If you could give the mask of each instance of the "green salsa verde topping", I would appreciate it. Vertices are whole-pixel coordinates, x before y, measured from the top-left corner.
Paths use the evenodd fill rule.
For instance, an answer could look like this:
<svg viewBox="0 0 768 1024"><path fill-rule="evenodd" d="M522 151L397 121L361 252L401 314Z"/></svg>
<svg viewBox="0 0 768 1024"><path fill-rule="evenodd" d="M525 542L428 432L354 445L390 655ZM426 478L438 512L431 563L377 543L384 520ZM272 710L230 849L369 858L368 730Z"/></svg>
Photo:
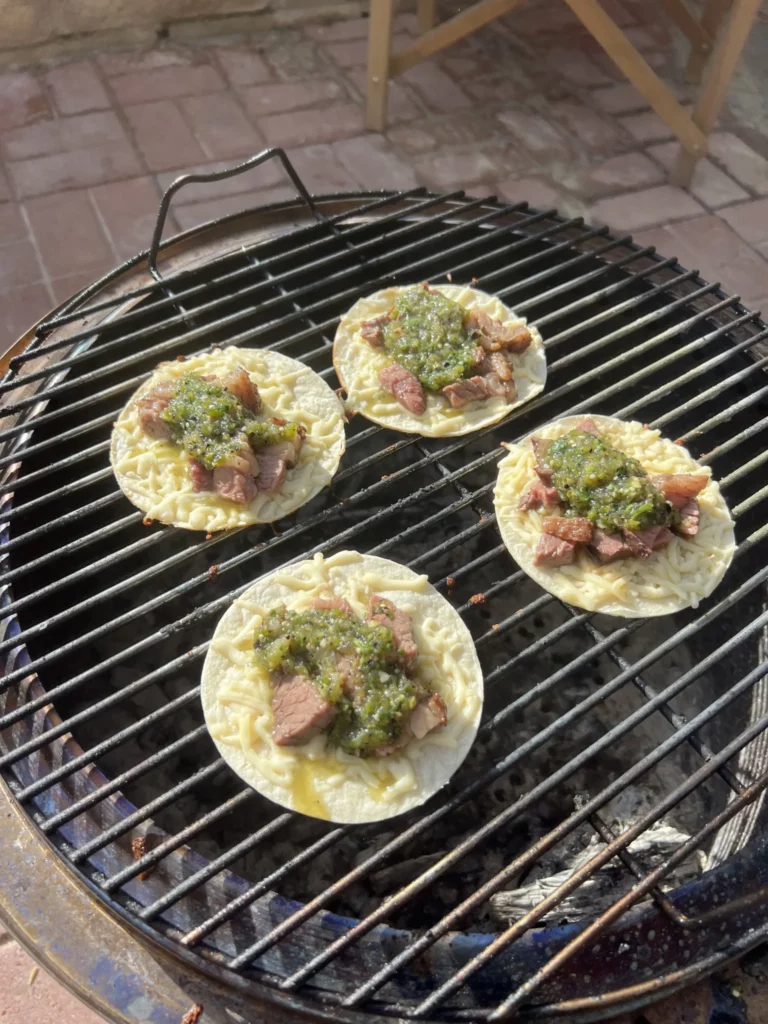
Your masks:
<svg viewBox="0 0 768 1024"><path fill-rule="evenodd" d="M661 491L651 483L645 470L639 462L612 446L602 438L577 428L551 443L546 456L546 464L552 471L553 484L569 507L565 515L586 517L596 526L608 532L617 532L622 528L641 530L655 525L668 526L673 523L674 513Z"/></svg>
<svg viewBox="0 0 768 1024"><path fill-rule="evenodd" d="M233 394L218 383L207 381L192 373L186 373L176 381L170 401L160 416L171 428L172 441L209 470L223 463L250 441L253 448L295 438L299 425L291 422L281 426L269 421L261 421Z"/></svg>
<svg viewBox="0 0 768 1024"><path fill-rule="evenodd" d="M406 675L400 667L392 629L387 626L365 622L354 615L339 609L292 611L281 608L273 609L254 633L254 649L257 663L267 671L306 674L325 700L336 707L336 714L328 734L328 740L348 753L365 757L398 738L409 715L427 692L420 684ZM351 671L358 683L351 692L345 691L344 680ZM345 656L345 665L339 669L339 659Z"/></svg>
<svg viewBox="0 0 768 1024"><path fill-rule="evenodd" d="M442 294L419 287L405 291L398 296L389 315L390 319L383 327L384 346L397 362L416 377L427 390L436 392L449 384L469 376L473 365L475 346L472 332L464 328L466 312L461 305Z"/></svg>

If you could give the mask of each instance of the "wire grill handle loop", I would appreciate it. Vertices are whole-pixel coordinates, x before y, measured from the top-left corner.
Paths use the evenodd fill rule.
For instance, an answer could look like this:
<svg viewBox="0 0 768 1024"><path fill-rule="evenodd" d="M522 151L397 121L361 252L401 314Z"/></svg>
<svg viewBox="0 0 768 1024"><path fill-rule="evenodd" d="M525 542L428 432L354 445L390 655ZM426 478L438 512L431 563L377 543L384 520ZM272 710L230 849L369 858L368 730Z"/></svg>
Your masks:
<svg viewBox="0 0 768 1024"><path fill-rule="evenodd" d="M162 197L148 254L148 267L156 281L161 282L163 277L158 271L156 261L168 211L172 198L184 186L191 183L206 183L219 181L234 176L258 166L270 159L277 158L302 199L316 218L318 214L313 200L282 148L269 148L241 163L220 171L205 173L194 173L182 175L171 183L165 191Z"/></svg>

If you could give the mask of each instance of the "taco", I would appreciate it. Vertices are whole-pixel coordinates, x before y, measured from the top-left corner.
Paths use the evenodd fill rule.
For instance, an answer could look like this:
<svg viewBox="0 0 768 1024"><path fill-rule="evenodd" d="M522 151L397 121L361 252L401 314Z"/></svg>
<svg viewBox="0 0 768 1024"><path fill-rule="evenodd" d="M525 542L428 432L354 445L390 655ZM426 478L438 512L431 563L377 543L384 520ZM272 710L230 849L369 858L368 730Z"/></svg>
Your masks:
<svg viewBox="0 0 768 1024"><path fill-rule="evenodd" d="M497 520L506 547L523 570L554 596L586 610L626 617L658 616L697 606L721 582L735 551L734 530L728 507L708 468L698 464L686 449L641 424L597 415L565 417L541 428L521 442L507 445L508 455L501 461L495 492Z"/></svg>
<svg viewBox="0 0 768 1024"><path fill-rule="evenodd" d="M201 695L206 724L220 753L234 771L261 794L291 810L335 822L356 823L385 819L420 805L445 784L464 759L476 735L483 702L482 674L472 637L458 614L424 577L388 559L346 551L326 559L321 555L264 576L235 601L218 623L203 669Z"/></svg>
<svg viewBox="0 0 768 1024"><path fill-rule="evenodd" d="M328 385L309 367L276 351L229 348L161 364L132 397L116 421L112 436L111 461L118 483L127 497L151 519L183 528L211 532L277 520L295 511L331 482L345 448L343 406Z"/></svg>
<svg viewBox="0 0 768 1024"><path fill-rule="evenodd" d="M498 298L464 285L421 285L406 287L390 287L358 301L341 320L335 337L333 355L337 375L347 394L347 408L386 428L430 437L459 436L495 423L542 391L546 381L546 358L539 332L509 310Z"/></svg>

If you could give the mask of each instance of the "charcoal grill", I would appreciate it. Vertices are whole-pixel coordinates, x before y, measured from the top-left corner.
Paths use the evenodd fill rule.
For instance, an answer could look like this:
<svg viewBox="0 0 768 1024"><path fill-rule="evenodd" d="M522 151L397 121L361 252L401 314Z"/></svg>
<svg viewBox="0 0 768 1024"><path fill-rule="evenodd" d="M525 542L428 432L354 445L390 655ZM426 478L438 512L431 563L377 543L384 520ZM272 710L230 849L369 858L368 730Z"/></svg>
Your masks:
<svg viewBox="0 0 768 1024"><path fill-rule="evenodd" d="M160 243L169 201L184 179L167 190L151 247L76 296L30 332L6 355L0 392L3 489L3 678L0 702L2 797L0 909L10 928L69 986L115 1021L176 1021L188 1003L205 1003L207 1020L472 1021L604 1018L678 989L768 938L768 860L761 811L768 779L766 659L768 331L757 315L671 258L554 211L424 190L310 197L281 151L268 151L227 174L279 159L297 188L298 198L229 217ZM108 464L109 433L118 409L158 361L217 345L270 346L305 361L336 387L330 349L338 317L360 296L385 285L447 280L477 283L538 325L546 341L550 373L546 392L493 428L448 442L393 434L356 417L348 424L348 451L331 488L280 524L207 537L147 524L117 489ZM423 571L458 608L474 635L485 671L486 715L476 745L450 786L415 814L374 825L339 827L283 812L244 786L219 759L202 723L197 683L208 639L221 612L254 578L288 561L347 547L383 554ZM700 608L664 620L622 622L564 607L526 578L503 549L494 524L492 494L501 441L519 438L546 420L580 410L636 418L686 443L717 474L736 521L738 553L724 582ZM592 837L583 865L516 916L499 918L499 893L519 889ZM623 880L604 910L574 913L566 901L593 883L604 864ZM678 841L661 859L647 861L629 845L661 822L675 827ZM673 884L696 850L699 867L684 884Z"/></svg>

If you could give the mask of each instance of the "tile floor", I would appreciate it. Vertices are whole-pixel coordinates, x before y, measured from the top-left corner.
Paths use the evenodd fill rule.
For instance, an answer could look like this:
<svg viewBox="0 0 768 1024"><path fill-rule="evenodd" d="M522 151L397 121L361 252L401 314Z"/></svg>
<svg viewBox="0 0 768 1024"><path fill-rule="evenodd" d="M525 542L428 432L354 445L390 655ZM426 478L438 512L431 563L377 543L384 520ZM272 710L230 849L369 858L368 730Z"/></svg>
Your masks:
<svg viewBox="0 0 768 1024"><path fill-rule="evenodd" d="M0 352L36 320L102 272L148 245L161 191L183 170L219 168L270 145L283 145L309 188L316 192L363 188L458 188L562 210L628 232L741 295L746 304L768 313L768 16L762 12L718 130L688 192L669 186L665 177L676 150L665 127L633 88L626 84L558 0L546 0L504 19L401 77L391 88L391 125L383 137L365 132L362 112L367 22L360 20L205 41L188 48L165 45L142 52L107 52L61 63L0 72ZM90 1024L98 1019L42 973L0 928L0 1018L7 1024ZM180 228L291 194L274 168L267 168L230 182L188 188L175 200L171 222ZM683 81L685 47L672 28L642 0L605 0L615 17L684 101L693 95ZM646 1011L646 1022L678 1021L698 1000L692 997ZM404 42L416 31L413 15L400 15L396 37ZM708 1019L703 1002L695 1021Z"/></svg>

